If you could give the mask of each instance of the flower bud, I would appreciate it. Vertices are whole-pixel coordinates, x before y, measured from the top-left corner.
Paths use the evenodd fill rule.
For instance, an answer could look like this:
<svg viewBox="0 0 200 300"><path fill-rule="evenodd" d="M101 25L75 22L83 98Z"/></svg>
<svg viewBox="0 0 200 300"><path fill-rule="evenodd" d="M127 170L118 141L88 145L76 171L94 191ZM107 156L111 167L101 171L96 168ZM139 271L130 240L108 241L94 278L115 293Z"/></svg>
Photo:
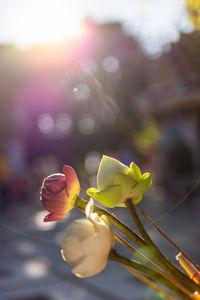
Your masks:
<svg viewBox="0 0 200 300"><path fill-rule="evenodd" d="M140 169L136 164L132 162L129 167L123 164L117 160L110 157L104 155L100 163L100 164L97 176L97 185L98 189L93 188L87 189L87 194L95 199L101 203L105 206L112 208L116 206L125 206L124 201L131 197L135 205L140 202L144 193L148 190L152 182L150 173L146 173L142 175Z"/></svg>
<svg viewBox="0 0 200 300"><path fill-rule="evenodd" d="M55 221L59 220L65 217L70 210L74 207L74 203L80 192L80 184L76 174L72 167L65 165L63 168L63 174L57 173L58 174L53 174L44 179L41 190L41 194L40 198L45 209L51 213L44 218L44 222Z"/></svg>
<svg viewBox="0 0 200 300"><path fill-rule="evenodd" d="M91 199L86 208L86 213L87 219L83 219L75 220L70 226L67 231L66 235L63 240L61 254L62 252L63 259L73 266L72 272L79 277L89 277L95 275L103 270L107 264L108 257L110 252L114 245L114 238L113 233L109 225L105 222L105 218L99 217L97 213L92 212L93 205L93 201Z"/></svg>

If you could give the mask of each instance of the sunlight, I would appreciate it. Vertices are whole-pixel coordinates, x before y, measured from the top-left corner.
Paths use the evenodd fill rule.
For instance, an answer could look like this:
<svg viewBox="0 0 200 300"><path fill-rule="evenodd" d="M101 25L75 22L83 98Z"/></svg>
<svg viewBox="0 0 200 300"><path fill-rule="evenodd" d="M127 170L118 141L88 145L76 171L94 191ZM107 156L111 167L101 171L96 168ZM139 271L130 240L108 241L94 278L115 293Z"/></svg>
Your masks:
<svg viewBox="0 0 200 300"><path fill-rule="evenodd" d="M76 7L71 4L67 4L67 2L52 0L34 1L20 1L17 6L13 6L10 15L10 19L12 19L12 26L9 30L10 35L17 45L23 48L28 47L36 43L53 43L58 42L62 40L67 37L72 36L79 34L81 27L80 25Z"/></svg>
<svg viewBox="0 0 200 300"><path fill-rule="evenodd" d="M187 32L192 30L192 26L185 6L186 0L174 0L170 6L168 0L125 0L121 3L113 0L107 1L106 0L98 1L87 0L85 1L77 0L73 1L61 0L20 0L16 1L10 0L0 0L0 42L13 43L21 48L26 48L36 43L53 43L61 41L67 37L76 35L82 33L80 21L88 17L94 19L96 23L118 21L122 23L127 32L137 37L148 52L153 53L160 52L163 46L172 41L176 41L179 37L179 30Z"/></svg>

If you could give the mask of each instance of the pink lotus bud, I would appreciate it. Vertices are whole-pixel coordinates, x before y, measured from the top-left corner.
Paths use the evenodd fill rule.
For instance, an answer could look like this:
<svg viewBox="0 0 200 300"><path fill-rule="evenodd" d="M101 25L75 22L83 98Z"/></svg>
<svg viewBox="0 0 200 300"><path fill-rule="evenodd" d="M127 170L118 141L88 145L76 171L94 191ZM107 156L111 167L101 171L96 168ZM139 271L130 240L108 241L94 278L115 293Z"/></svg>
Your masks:
<svg viewBox="0 0 200 300"><path fill-rule="evenodd" d="M44 207L50 213L44 218L44 222L55 221L59 220L65 217L70 210L74 207L74 203L80 192L80 184L76 174L73 168L69 166L65 165L63 168L63 174L59 173L53 174L44 179L41 190L41 194L40 198Z"/></svg>

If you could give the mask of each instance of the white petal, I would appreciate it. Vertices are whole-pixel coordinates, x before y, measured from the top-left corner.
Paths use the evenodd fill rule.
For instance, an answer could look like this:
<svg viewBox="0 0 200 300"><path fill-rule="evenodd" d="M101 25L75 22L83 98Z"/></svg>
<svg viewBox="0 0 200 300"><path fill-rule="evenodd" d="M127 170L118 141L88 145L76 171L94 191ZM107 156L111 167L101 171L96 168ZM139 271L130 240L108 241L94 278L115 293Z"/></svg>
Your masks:
<svg viewBox="0 0 200 300"><path fill-rule="evenodd" d="M104 256L102 257L108 258L108 256L112 247L113 247L113 237L109 234L108 235L104 234L105 235L96 235L95 242L95 252L97 256Z"/></svg>
<svg viewBox="0 0 200 300"><path fill-rule="evenodd" d="M92 236L88 238L83 241L82 241L81 245L82 251L84 254L84 256L95 255L95 241L94 236Z"/></svg>
<svg viewBox="0 0 200 300"><path fill-rule="evenodd" d="M89 220L94 224L99 224L97 223L101 224L104 224L104 222L102 222L102 221L98 214L96 213L91 213L89 217Z"/></svg>
<svg viewBox="0 0 200 300"><path fill-rule="evenodd" d="M81 243L82 250L85 256L94 255L99 257L103 257L107 259L108 256L110 251L113 246L113 242L114 238L113 239L113 234L108 225L96 224L94 222L94 226L99 229L97 231L95 228L94 234L86 239Z"/></svg>
<svg viewBox="0 0 200 300"><path fill-rule="evenodd" d="M88 218L89 218L91 213L93 212L94 201L91 197L90 200L87 205L85 209L85 213L87 217Z"/></svg>
<svg viewBox="0 0 200 300"><path fill-rule="evenodd" d="M72 223L67 232L67 236L75 236L81 241L87 238L92 235L93 235L94 231L94 227L92 223L87 219L78 219L80 220L76 220Z"/></svg>
<svg viewBox="0 0 200 300"><path fill-rule="evenodd" d="M62 244L62 253L64 260L66 260L68 263L73 265L78 263L78 262L82 257L83 259L84 254L81 247L80 241L75 237L65 237Z"/></svg>
<svg viewBox="0 0 200 300"><path fill-rule="evenodd" d="M99 259L98 257L93 256L89 256L80 261L80 263L75 266L72 270L73 273L79 277L89 277L95 275L100 272L104 269L107 263L107 260L103 259Z"/></svg>

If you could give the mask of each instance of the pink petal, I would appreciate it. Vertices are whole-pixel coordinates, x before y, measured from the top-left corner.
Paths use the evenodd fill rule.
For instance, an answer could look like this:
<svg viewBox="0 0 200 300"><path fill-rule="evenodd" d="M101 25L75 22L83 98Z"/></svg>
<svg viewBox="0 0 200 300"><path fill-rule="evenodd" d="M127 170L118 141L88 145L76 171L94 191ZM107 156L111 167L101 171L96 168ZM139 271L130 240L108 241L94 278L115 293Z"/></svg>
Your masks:
<svg viewBox="0 0 200 300"><path fill-rule="evenodd" d="M61 217L53 213L49 213L51 214L46 215L43 221L45 222L56 221L61 219Z"/></svg>
<svg viewBox="0 0 200 300"><path fill-rule="evenodd" d="M48 192L53 193L55 195L61 191L62 190L66 188L66 179L65 179L61 181L57 181L53 182L47 186L47 188Z"/></svg>
<svg viewBox="0 0 200 300"><path fill-rule="evenodd" d="M77 176L76 173L73 168L67 165L66 164L63 168L63 173L65 174L66 178L66 186L68 197L73 197L73 195L77 195L78 196L80 192L80 184Z"/></svg>

